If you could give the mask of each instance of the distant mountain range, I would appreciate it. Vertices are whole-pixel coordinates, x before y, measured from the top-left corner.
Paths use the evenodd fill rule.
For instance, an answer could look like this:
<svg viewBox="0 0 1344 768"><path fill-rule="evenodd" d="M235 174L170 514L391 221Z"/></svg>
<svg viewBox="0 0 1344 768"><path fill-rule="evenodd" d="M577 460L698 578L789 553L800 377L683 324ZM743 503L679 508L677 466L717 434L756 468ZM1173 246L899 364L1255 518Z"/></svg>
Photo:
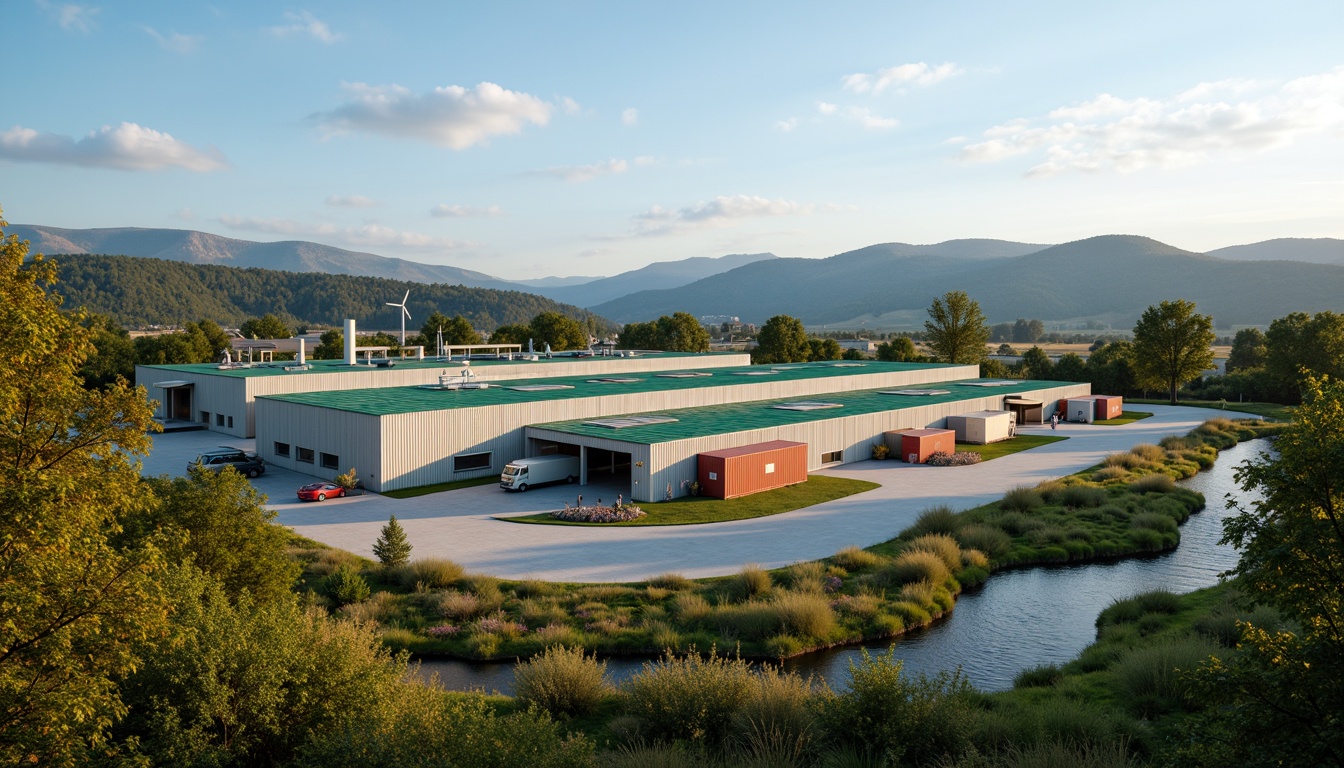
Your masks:
<svg viewBox="0 0 1344 768"><path fill-rule="evenodd" d="M578 306L592 306L643 290L675 288L752 263L776 259L775 255L768 253L729 255L717 258L693 257L678 261L656 262L635 270L577 285L561 287L541 286L534 288L535 292L557 301Z"/></svg>
<svg viewBox="0 0 1344 768"><path fill-rule="evenodd" d="M940 252L900 245L872 246L824 259L780 259L752 264L675 289L641 292L591 307L595 313L619 322L642 321L679 309L696 315L733 314L758 322L778 313L790 314L810 325L844 323L858 317L927 308L933 299L949 290L963 290L977 300L992 323L1026 317L1054 320L1098 318L1127 327L1148 306L1167 299L1191 299L1221 327L1267 323L1292 311L1344 310L1344 266L1287 261L1235 261L1185 251L1142 236L1102 236L1037 250L1027 244L1001 243L1002 250L1027 249L1026 253L995 258L960 255L956 241L936 246Z"/></svg>
<svg viewBox="0 0 1344 768"><path fill-rule="evenodd" d="M1207 255L1234 260L1286 260L1325 264L1344 265L1344 240L1329 238L1279 238L1251 244L1226 247L1209 251Z"/></svg>

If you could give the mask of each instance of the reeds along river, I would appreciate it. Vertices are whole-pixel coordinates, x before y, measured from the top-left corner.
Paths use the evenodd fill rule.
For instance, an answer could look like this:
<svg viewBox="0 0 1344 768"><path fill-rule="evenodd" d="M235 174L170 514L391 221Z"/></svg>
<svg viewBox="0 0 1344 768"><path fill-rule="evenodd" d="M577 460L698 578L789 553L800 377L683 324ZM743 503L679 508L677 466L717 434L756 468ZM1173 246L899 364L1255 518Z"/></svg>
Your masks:
<svg viewBox="0 0 1344 768"><path fill-rule="evenodd" d="M1228 496L1246 504L1250 499L1234 482L1236 466L1269 450L1268 440L1252 440L1221 452L1213 468L1179 484L1205 494L1207 507L1183 524L1178 549L1158 556L1094 564L1020 570L994 574L982 589L961 595L950 618L930 628L896 640L896 656L904 661L905 672L932 674L960 666L974 686L989 691L1009 689L1017 672L1041 664L1061 664L1071 659L1095 639L1095 617L1113 601L1158 588L1183 593L1211 586L1238 561L1236 549L1220 543L1224 519L1232 514ZM482 664L445 660L425 660L420 667L420 675L436 674L440 685L448 689L511 692L513 682L512 663ZM787 661L786 668L823 679L836 688L846 685L850 661L858 659L861 647L884 653L890 642L823 651ZM609 659L607 671L615 681L626 678L642 669L643 660Z"/></svg>

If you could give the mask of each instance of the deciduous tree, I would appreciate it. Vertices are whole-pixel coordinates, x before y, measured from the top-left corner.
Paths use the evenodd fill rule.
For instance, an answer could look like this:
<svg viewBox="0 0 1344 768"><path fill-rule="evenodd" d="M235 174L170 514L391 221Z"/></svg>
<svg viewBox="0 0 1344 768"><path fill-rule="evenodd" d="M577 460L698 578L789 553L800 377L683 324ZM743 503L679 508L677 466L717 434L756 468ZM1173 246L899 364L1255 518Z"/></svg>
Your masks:
<svg viewBox="0 0 1344 768"><path fill-rule="evenodd" d="M918 355L916 348L912 340L905 336L896 336L886 341L879 343L875 351L878 360L893 362L906 362L914 360Z"/></svg>
<svg viewBox="0 0 1344 768"><path fill-rule="evenodd" d="M1196 303L1183 300L1162 302L1145 310L1133 331L1133 343L1135 367L1139 385L1146 388L1165 389L1169 394L1171 404L1176 404L1179 386L1194 379L1214 364L1211 346L1216 337L1212 330L1213 322L1210 316L1196 313Z"/></svg>
<svg viewBox="0 0 1344 768"><path fill-rule="evenodd" d="M292 337L293 333L291 329L275 315L269 313L259 318L250 319L241 324L239 331L246 339L287 339Z"/></svg>
<svg viewBox="0 0 1344 768"><path fill-rule="evenodd" d="M803 362L807 360L811 351L806 331L801 321L788 315L777 315L769 319L762 327L758 336L756 349L752 353L753 364L765 364Z"/></svg>
<svg viewBox="0 0 1344 768"><path fill-rule="evenodd" d="M543 312L532 319L530 326L536 350L541 351L547 343L556 351L583 349L589 347L589 335L581 324L572 318L555 312Z"/></svg>
<svg viewBox="0 0 1344 768"><path fill-rule="evenodd" d="M1248 370L1264 366L1267 358L1267 351L1265 334L1256 327L1240 329L1234 337L1230 353L1225 365L1225 372L1231 373L1241 370Z"/></svg>
<svg viewBox="0 0 1344 768"><path fill-rule="evenodd" d="M961 291L952 291L935 299L928 311L930 318L925 324L928 345L937 360L949 363L972 364L981 362L986 356L986 347L989 337L989 331L978 303Z"/></svg>

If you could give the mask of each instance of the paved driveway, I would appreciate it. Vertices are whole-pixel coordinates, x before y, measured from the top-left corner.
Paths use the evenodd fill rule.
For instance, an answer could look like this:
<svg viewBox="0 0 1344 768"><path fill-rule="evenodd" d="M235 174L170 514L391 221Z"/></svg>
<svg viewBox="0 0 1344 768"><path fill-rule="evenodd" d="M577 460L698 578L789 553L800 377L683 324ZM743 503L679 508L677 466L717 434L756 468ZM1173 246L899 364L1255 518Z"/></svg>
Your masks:
<svg viewBox="0 0 1344 768"><path fill-rule="evenodd" d="M827 556L849 545L866 546L889 539L914 522L922 511L939 503L960 510L995 500L1009 489L1067 475L1100 462L1106 454L1186 433L1216 413L1206 409L1144 405L1156 415L1127 426L1061 425L1057 433L1070 439L969 467L939 468L890 461L854 463L821 473L882 483L882 488L776 516L706 525L622 528L543 526L511 523L493 518L558 509L581 490L587 501L614 500L621 487L559 485L511 495L489 485L401 500L371 494L319 503L298 503L293 491L310 477L274 467L254 483L272 499L280 522L307 537L369 557L382 525L392 513L401 521L414 548L413 557L441 557L455 560L471 570L503 577L592 582L636 581L672 571L695 577L731 574L750 562L770 568ZM156 436L154 452L145 462L145 472L183 474L187 461L201 450L223 443L251 449L251 443L203 431ZM1049 426L1020 430L1024 433L1050 433Z"/></svg>

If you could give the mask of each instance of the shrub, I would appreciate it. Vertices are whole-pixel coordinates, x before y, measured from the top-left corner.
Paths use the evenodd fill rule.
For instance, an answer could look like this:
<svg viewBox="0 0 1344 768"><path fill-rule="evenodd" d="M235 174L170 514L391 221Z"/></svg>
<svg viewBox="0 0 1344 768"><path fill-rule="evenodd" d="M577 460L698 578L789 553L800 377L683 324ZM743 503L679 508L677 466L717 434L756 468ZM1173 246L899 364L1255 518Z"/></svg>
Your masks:
<svg viewBox="0 0 1344 768"><path fill-rule="evenodd" d="M1155 530L1147 528L1135 528L1128 533L1128 538L1133 548L1139 551L1153 552L1160 551L1166 548L1166 542L1162 534Z"/></svg>
<svg viewBox="0 0 1344 768"><path fill-rule="evenodd" d="M819 561L807 561L794 564L788 567L786 574L789 585L796 591L805 592L821 592L825 589L826 567Z"/></svg>
<svg viewBox="0 0 1344 768"><path fill-rule="evenodd" d="M933 533L946 534L953 534L964 524L960 516L949 507L945 505L938 505L922 512L918 517L914 525L906 533L915 536Z"/></svg>
<svg viewBox="0 0 1344 768"><path fill-rule="evenodd" d="M959 466L965 466L979 463L984 458L978 453L969 451L950 453L937 452L933 454L925 461L927 465L936 467Z"/></svg>
<svg viewBox="0 0 1344 768"><path fill-rule="evenodd" d="M549 582L536 579L525 579L514 584L513 589L515 596L521 598L544 597L555 593L555 587Z"/></svg>
<svg viewBox="0 0 1344 768"><path fill-rule="evenodd" d="M450 590L439 596L437 600L437 611L446 618L465 620L473 618L482 612L480 602L474 594L459 592L455 590Z"/></svg>
<svg viewBox="0 0 1344 768"><path fill-rule="evenodd" d="M1008 533L1014 535L1021 535L1030 531L1046 527L1047 523L1039 519L1015 512L1006 512L994 518L993 523Z"/></svg>
<svg viewBox="0 0 1344 768"><path fill-rule="evenodd" d="M880 571L879 576L884 583L893 586L897 586L920 582L927 582L935 584L943 584L951 575L951 571L943 560L935 553L924 551L911 551L899 555L895 560Z"/></svg>
<svg viewBox="0 0 1344 768"><path fill-rule="evenodd" d="M952 536L944 534L927 534L911 540L906 546L906 551L927 551L937 556L947 565L950 570L959 568L961 564L961 548Z"/></svg>
<svg viewBox="0 0 1344 768"><path fill-rule="evenodd" d="M349 566L342 566L324 580L325 591L338 606L342 606L361 602L369 598L371 590L365 579L361 576L357 570Z"/></svg>
<svg viewBox="0 0 1344 768"><path fill-rule="evenodd" d="M1168 493L1174 491L1177 487L1174 480L1169 475L1158 473L1143 476L1129 484L1129 490L1136 493Z"/></svg>
<svg viewBox="0 0 1344 768"><path fill-rule="evenodd" d="M987 568L989 564L989 559L986 554L976 549L963 549L961 552L961 566L972 568Z"/></svg>
<svg viewBox="0 0 1344 768"><path fill-rule="evenodd" d="M672 612L681 623L688 624L693 624L707 617L711 611L709 603L699 595L691 593L677 595L672 601Z"/></svg>
<svg viewBox="0 0 1344 768"><path fill-rule="evenodd" d="M666 573L648 580L646 583L650 586L656 587L673 591L684 591L692 588L694 584L691 580L679 573Z"/></svg>
<svg viewBox="0 0 1344 768"><path fill-rule="evenodd" d="M969 525L957 531L955 537L962 547L981 551L991 558L1000 557L1008 552L1012 546L1011 536L1003 530L997 527L986 525Z"/></svg>
<svg viewBox="0 0 1344 768"><path fill-rule="evenodd" d="M372 595L362 602L345 605L341 612L343 616L357 622L368 623L377 623L383 621L395 612L398 604L397 597L390 592L380 592Z"/></svg>
<svg viewBox="0 0 1344 768"><path fill-rule="evenodd" d="M1144 459L1132 452L1122 452L1107 455L1102 462L1105 467L1112 468L1134 469L1145 465Z"/></svg>
<svg viewBox="0 0 1344 768"><path fill-rule="evenodd" d="M1135 528L1147 528L1162 532L1175 532L1179 529L1176 520L1165 514L1158 512L1142 512L1133 515L1130 519L1131 526Z"/></svg>
<svg viewBox="0 0 1344 768"><path fill-rule="evenodd" d="M1099 507L1107 501L1109 495L1105 489L1093 486L1075 485L1064 488L1059 495L1058 502L1068 507L1081 508Z"/></svg>
<svg viewBox="0 0 1344 768"><path fill-rule="evenodd" d="M740 707L733 715L733 730L739 743L759 760L763 751L776 751L781 747L805 751L815 735L813 697L821 693L810 678L805 679L795 673L784 672L771 664L757 668ZM772 745L775 749L762 749ZM797 764L793 761L784 764Z"/></svg>
<svg viewBox="0 0 1344 768"><path fill-rule="evenodd" d="M1104 482L1121 479L1128 476L1129 472L1125 468L1117 466L1107 466L1093 472L1092 477L1094 481L1100 482Z"/></svg>
<svg viewBox="0 0 1344 768"><path fill-rule="evenodd" d="M748 599L763 594L771 588L771 576L757 564L752 563L746 565L733 579L730 583L730 590L737 599Z"/></svg>
<svg viewBox="0 0 1344 768"><path fill-rule="evenodd" d="M1136 715L1146 717L1192 707L1194 703L1187 699L1188 686L1180 671L1192 671L1220 649L1216 644L1201 637L1188 637L1160 644L1141 647L1127 652L1112 666L1111 670L1120 689L1126 694L1125 701Z"/></svg>
<svg viewBox="0 0 1344 768"><path fill-rule="evenodd" d="M885 460L889 458L890 450L888 446L882 443L877 443L872 446L871 454L873 460Z"/></svg>
<svg viewBox="0 0 1344 768"><path fill-rule="evenodd" d="M835 562L850 571L860 571L880 565L885 560L880 555L854 546L849 546L834 555Z"/></svg>
<svg viewBox="0 0 1344 768"><path fill-rule="evenodd" d="M625 711L639 718L645 735L654 740L686 740L720 744L730 730L732 717L748 698L753 681L750 665L741 659L728 659L711 652L707 658L694 653L680 660L669 655L656 662L646 662L641 670L627 682L624 691Z"/></svg>
<svg viewBox="0 0 1344 768"><path fill-rule="evenodd" d="M515 668L515 681L514 696L523 707L535 705L553 716L585 715L592 712L613 690L605 678L606 663L597 661L596 656L587 656L581 648L568 649L553 645Z"/></svg>
<svg viewBox="0 0 1344 768"><path fill-rule="evenodd" d="M722 605L714 611L713 616L723 636L728 639L752 641L764 639L780 632L783 624L781 614L770 604L760 600L752 600L741 604Z"/></svg>
<svg viewBox="0 0 1344 768"><path fill-rule="evenodd" d="M1054 686L1063 679L1063 673L1057 665L1045 664L1024 669L1015 676L1013 684L1015 688L1048 687Z"/></svg>
<svg viewBox="0 0 1344 768"><path fill-rule="evenodd" d="M394 572L397 579L404 588L413 589L419 586L429 589L443 589L454 585L463 575L464 569L456 563L446 559L417 559L398 567Z"/></svg>
<svg viewBox="0 0 1344 768"><path fill-rule="evenodd" d="M1166 451L1160 446L1148 444L1140 444L1131 448L1129 452L1141 461L1157 463L1162 461L1166 456Z"/></svg>
<svg viewBox="0 0 1344 768"><path fill-rule="evenodd" d="M826 640L835 627L835 616L828 600L819 594L784 591L774 594L771 604L777 613L779 620L788 632L802 636Z"/></svg>
<svg viewBox="0 0 1344 768"><path fill-rule="evenodd" d="M1026 486L1018 486L1008 491L1000 502L1000 507L1005 510L1020 512L1028 512L1043 505L1044 500L1040 492L1035 488Z"/></svg>
<svg viewBox="0 0 1344 768"><path fill-rule="evenodd" d="M924 626L932 622L932 616L924 606L926 604L907 601L899 601L891 604L889 608L892 615L900 620L905 627Z"/></svg>
<svg viewBox="0 0 1344 768"><path fill-rule="evenodd" d="M518 614L525 624L532 627L540 627L567 622L570 614L562 607L552 600L527 599L521 602L518 609Z"/></svg>

